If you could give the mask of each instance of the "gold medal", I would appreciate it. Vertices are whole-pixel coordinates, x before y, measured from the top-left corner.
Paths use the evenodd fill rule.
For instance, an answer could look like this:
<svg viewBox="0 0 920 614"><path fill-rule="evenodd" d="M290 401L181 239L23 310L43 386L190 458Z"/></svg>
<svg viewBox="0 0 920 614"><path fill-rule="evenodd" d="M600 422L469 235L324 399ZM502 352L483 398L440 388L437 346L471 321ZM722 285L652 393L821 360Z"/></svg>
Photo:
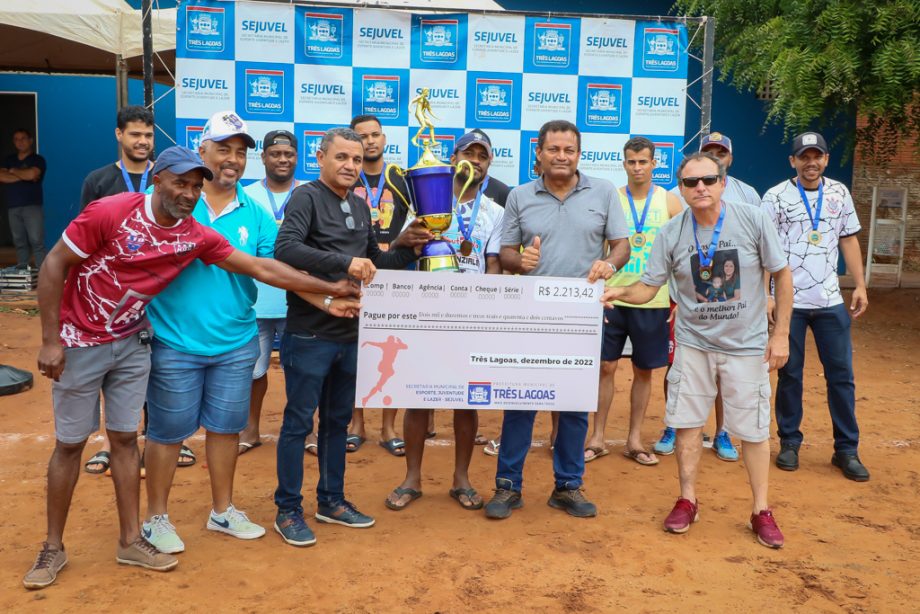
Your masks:
<svg viewBox="0 0 920 614"><path fill-rule="evenodd" d="M372 222L377 223L380 217L379 210L377 207L373 207L372 209L371 207L371 214Z"/></svg>
<svg viewBox="0 0 920 614"><path fill-rule="evenodd" d="M813 245L819 245L821 241L822 236L820 232L816 230L812 230L812 231L808 233L807 240Z"/></svg>
<svg viewBox="0 0 920 614"><path fill-rule="evenodd" d="M710 265L708 266L700 266L699 271L700 280L709 282L712 276L712 266Z"/></svg>
<svg viewBox="0 0 920 614"><path fill-rule="evenodd" d="M468 257L472 253L473 247L472 242L468 240L462 240L460 248L460 252L464 257Z"/></svg>
<svg viewBox="0 0 920 614"><path fill-rule="evenodd" d="M632 236L630 240L631 245L636 248L642 248L646 244L647 240L646 234L642 232L638 232Z"/></svg>

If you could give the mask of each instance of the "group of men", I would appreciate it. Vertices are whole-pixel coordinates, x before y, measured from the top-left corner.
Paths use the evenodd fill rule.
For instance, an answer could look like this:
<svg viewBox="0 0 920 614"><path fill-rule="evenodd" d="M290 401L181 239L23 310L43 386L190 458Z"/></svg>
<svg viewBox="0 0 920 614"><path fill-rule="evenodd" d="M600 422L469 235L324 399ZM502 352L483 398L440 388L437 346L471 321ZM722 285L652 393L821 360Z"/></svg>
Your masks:
<svg viewBox="0 0 920 614"><path fill-rule="evenodd" d="M363 529L376 522L345 497L345 457L367 439L362 415L354 409L360 284L370 282L378 268L410 268L432 235L386 183L385 134L378 118L366 115L325 133L317 152L319 180L297 183L298 138L286 130L272 130L263 139L264 179L242 188L248 150L256 146L244 122L233 110L215 113L204 127L198 152L171 146L150 162L149 149L123 136L153 126L142 114L119 124L118 142L137 153L90 176L114 186L112 195L91 201L49 253L38 280L43 336L38 369L53 381L56 445L48 469L48 536L24 583L30 589L50 585L67 560L62 536L86 440L99 427L101 390L120 525L117 562L162 571L174 568L184 544L168 513L169 494L183 442L203 426L213 504L205 527L243 539L259 538L266 531L235 506L233 484L237 458L261 444L259 422L274 339L279 337L286 398L277 450L274 530L291 546L312 546L317 538L305 520L302 491L305 453L318 455L316 521ZM728 460L738 459L727 433L741 439L753 496L750 526L760 543L778 549L784 541L768 503L770 370L780 369L776 410L782 449L775 463L788 471L798 467L805 327L812 325L825 367L835 436L834 462L850 479L869 479L858 458L852 368L849 356L849 321L835 276L838 242L854 278L861 280L855 211L845 186L822 177L829 156L823 138L812 132L797 137L790 161L797 175L768 192L762 206L751 188L727 176L732 142L715 132L679 165L679 196L654 185L655 145L643 136L629 139L624 150L628 184L621 188L578 171L582 138L574 123L557 119L540 128L536 151L540 178L510 190L488 174L493 152L488 135L476 129L458 139L450 162L469 161L454 177L454 220L444 238L473 248L459 256L461 274L520 274L605 280L605 324L598 410L590 438L588 412L562 412L552 444L554 483L547 504L579 518L598 514L582 489L586 463L606 455L605 429L617 365L628 337L632 343L633 380L625 456L645 466L660 462L640 439L654 369L668 365L666 431L654 450L662 455L677 450L681 494L663 525L669 532L684 533L699 516L695 482L709 408L720 396L716 453ZM523 471L536 411L506 411L502 423L494 494L487 504L471 483L468 472L479 429L475 410L454 410L455 468L449 495L462 507L502 520L522 505ZM407 407L401 440L395 430L395 410L383 417L380 445L406 460L406 477L385 499L387 509L402 510L422 496L422 463L431 412ZM147 516L140 522L137 429L145 402ZM852 315L859 316L868 303L861 283L853 294ZM823 273L823 284L806 282ZM473 172L470 190L460 191Z"/></svg>

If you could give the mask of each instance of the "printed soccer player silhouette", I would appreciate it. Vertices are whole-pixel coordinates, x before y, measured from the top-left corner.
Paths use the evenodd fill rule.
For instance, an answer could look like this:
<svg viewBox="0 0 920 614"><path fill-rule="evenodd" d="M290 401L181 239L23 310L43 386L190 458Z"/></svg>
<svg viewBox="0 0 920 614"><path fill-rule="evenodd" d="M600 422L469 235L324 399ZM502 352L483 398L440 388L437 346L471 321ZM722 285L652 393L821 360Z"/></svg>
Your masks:
<svg viewBox="0 0 920 614"><path fill-rule="evenodd" d="M380 378L367 396L362 399L362 405L366 407L369 399L382 390L387 381L395 374L394 365L398 352L404 349L408 349L408 346L404 344L400 338L390 335L385 342L375 342L367 341L362 343L362 347L369 345L380 348L382 352L382 356L377 368L380 374ZM390 400L390 396L384 397L384 404L389 406Z"/></svg>

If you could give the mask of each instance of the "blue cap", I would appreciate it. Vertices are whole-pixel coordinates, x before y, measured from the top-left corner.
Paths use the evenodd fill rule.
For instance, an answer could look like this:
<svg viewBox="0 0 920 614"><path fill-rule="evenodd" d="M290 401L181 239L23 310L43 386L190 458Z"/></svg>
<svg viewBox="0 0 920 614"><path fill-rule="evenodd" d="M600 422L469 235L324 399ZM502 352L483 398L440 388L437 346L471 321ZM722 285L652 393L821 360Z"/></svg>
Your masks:
<svg viewBox="0 0 920 614"><path fill-rule="evenodd" d="M732 146L731 139L727 136L719 132L711 132L711 133L702 138L700 144L700 152L706 147L712 145L716 145L725 149L730 153L732 153Z"/></svg>
<svg viewBox="0 0 920 614"><path fill-rule="evenodd" d="M156 175L163 171L168 171L180 175L196 169L201 170L208 181L213 180L213 173L203 162L199 155L186 147L178 146L172 146L160 153L155 162L153 169L153 174Z"/></svg>
<svg viewBox="0 0 920 614"><path fill-rule="evenodd" d="M472 145L477 144L483 147L491 158L493 154L490 139L486 133L477 129L475 129L467 133L457 140L455 147L454 152L464 151Z"/></svg>

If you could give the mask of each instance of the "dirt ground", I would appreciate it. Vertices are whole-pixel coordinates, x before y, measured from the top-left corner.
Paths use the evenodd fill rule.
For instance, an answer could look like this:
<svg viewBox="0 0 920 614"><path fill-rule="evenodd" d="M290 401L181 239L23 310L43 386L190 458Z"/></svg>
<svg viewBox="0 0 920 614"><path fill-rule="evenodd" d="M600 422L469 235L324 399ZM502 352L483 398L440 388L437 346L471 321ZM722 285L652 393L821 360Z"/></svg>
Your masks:
<svg viewBox="0 0 920 614"><path fill-rule="evenodd" d="M862 433L861 457L873 474L869 483L850 483L830 463L832 440L820 364L809 346L806 371L806 438L799 472L771 472L771 500L787 546L778 552L761 547L745 527L750 503L743 463L724 463L706 451L700 477L701 521L682 537L664 533L660 527L677 494L676 459L665 456L657 467L642 467L622 456L629 377L619 380L608 435L614 453L587 466L586 493L600 508L597 519L574 519L545 505L552 483L548 416L539 416L525 475L524 507L506 521L488 521L481 512L462 511L448 496L453 460L449 412L437 412L438 437L426 448L424 496L403 512L391 512L382 505L386 495L403 477L404 463L371 442L348 458L346 490L350 499L377 519L376 527L361 531L311 522L320 541L314 548L287 547L272 530L275 446L283 403L282 373L274 363L263 423L266 444L239 459L235 503L270 530L264 538L247 543L204 530L210 504L206 471L201 464L177 472L169 513L187 546L175 571L161 575L115 564L117 528L111 479L83 474L76 492L65 539L70 561L53 586L39 592L26 592L20 584L44 537L45 466L54 442L49 383L39 378L33 390L0 400L0 610L12 612L141 611L172 612L294 610L317 612L458 612L470 610L560 612L669 612L702 610L859 612L916 611L920 591L915 577L920 546L920 377L916 374L920 335L920 291L871 291L869 313L854 326L858 408ZM0 362L32 370L40 339L39 321L35 316L0 312ZM493 484L495 460L476 450L471 471L474 484L487 496ZM661 426L663 403L659 372L643 433L652 442ZM480 411L482 433L497 435L501 415ZM316 464L309 456L305 505L312 514ZM200 434L190 443L201 455L204 445Z"/></svg>

